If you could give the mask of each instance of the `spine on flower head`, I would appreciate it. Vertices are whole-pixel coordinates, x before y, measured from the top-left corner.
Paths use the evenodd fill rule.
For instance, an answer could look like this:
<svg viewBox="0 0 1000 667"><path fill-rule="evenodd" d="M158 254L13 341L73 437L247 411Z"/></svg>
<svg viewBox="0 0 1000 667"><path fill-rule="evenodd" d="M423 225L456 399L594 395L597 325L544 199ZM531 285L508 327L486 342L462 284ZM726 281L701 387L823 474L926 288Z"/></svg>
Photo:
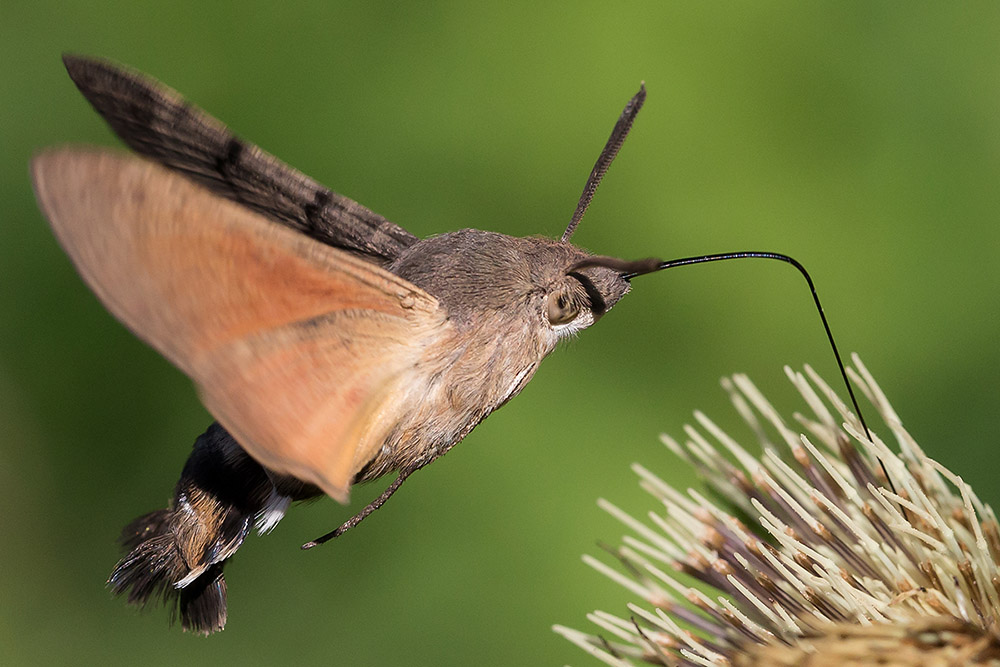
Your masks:
<svg viewBox="0 0 1000 667"><path fill-rule="evenodd" d="M621 567L615 568L587 556L586 561L640 598L643 604L628 604L628 619L599 611L587 617L602 629L599 636L559 626L554 629L605 663L619 667L647 663L675 665L800 665L890 664L899 666L1000 664L1000 532L995 515L960 478L926 456L910 436L870 374L855 355L853 379L881 415L898 452L868 432L829 386L808 365L802 374L785 369L812 414L787 422L744 375L724 382L734 405L754 431L762 454L753 454L701 413L696 413L697 427L687 427L684 444L664 436L664 443L704 477L718 502L695 490L678 491L642 466L634 466L642 486L660 502L661 511L640 522L606 501L600 503L633 532L612 552ZM688 576L717 590L710 596L688 584Z"/></svg>

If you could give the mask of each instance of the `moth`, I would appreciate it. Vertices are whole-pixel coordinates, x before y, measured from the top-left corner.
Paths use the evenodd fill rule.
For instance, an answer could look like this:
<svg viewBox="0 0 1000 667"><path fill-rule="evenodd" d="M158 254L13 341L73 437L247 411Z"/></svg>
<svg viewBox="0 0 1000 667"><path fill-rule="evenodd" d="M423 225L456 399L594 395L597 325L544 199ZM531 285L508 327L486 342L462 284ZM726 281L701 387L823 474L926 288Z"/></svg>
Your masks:
<svg viewBox="0 0 1000 667"><path fill-rule="evenodd" d="M422 239L307 177L249 143L157 81L103 60L66 55L63 62L76 86L136 156L103 148L59 147L35 156L30 168L38 203L80 275L113 315L192 379L204 404L216 420L195 442L168 507L140 517L123 530L122 541L128 551L108 579L112 591L139 605L159 598L175 609L185 630L208 635L226 626L225 565L255 526L263 534L275 526L292 502L325 494L345 504L352 485L397 473L385 492L336 531L304 546L309 547L345 531L383 504L411 474L445 453L491 413L519 393L557 342L594 324L630 290L629 278L657 266L656 259L631 262L591 254L571 244L569 239L645 99L644 87L629 101L591 175L572 220L560 239L519 238L472 228Z"/></svg>
<svg viewBox="0 0 1000 667"><path fill-rule="evenodd" d="M137 156L103 148L63 147L40 152L30 164L36 197L57 238L86 283L114 316L191 378L215 422L197 438L167 507L137 518L122 531L125 553L108 580L113 592L140 606L159 598L172 608L185 630L206 635L223 629L227 621L224 567L254 527L265 534L279 522L292 502L326 495L347 504L351 486L396 473L384 492L337 529L302 546L307 549L342 534L384 504L410 475L448 451L489 415L519 393L558 342L596 323L629 291L633 277L673 267L730 259L761 258L790 262L806 279L855 409L860 412L810 276L796 260L775 252L741 251L663 261L652 259L629 261L590 253L569 242L646 98L644 85L627 103L591 172L570 222L559 239L521 238L471 228L420 239L363 206L323 186L231 133L225 126L155 80L103 60L64 55L66 70L84 96Z"/></svg>

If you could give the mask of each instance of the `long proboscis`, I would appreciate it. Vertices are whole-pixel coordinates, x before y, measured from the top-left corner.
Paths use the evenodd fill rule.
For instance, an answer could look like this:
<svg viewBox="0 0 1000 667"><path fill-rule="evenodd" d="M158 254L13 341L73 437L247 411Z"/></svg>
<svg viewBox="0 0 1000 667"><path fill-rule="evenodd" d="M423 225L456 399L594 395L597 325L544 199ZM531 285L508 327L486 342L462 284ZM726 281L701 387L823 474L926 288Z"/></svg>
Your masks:
<svg viewBox="0 0 1000 667"><path fill-rule="evenodd" d="M739 251L696 256L665 261L653 258L634 261L627 261L611 257L597 256L590 257L575 264L571 269L576 270L594 266L600 266L617 271L628 281L635 277L677 267L725 260L748 259L767 259L780 261L792 265L804 278L808 286L844 383L859 421L869 439L875 439L864 418L827 318L811 276L802 264L790 256L780 253L768 251ZM879 459L880 465L890 487L895 492L894 486L883 461Z"/></svg>

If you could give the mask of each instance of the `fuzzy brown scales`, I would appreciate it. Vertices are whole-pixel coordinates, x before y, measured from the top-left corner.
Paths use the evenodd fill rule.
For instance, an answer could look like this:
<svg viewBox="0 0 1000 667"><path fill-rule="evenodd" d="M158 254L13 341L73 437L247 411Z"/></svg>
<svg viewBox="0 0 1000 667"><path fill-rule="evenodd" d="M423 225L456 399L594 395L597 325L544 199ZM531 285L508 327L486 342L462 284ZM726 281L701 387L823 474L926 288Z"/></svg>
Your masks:
<svg viewBox="0 0 1000 667"><path fill-rule="evenodd" d="M420 468L444 453L496 409L518 394L532 377L541 362L567 334L547 325L547 299L550 294L566 293L567 303L583 313L578 323L565 325L573 332L591 324L628 292L629 285L613 271L598 267L585 268L585 276L570 277L565 270L590 255L566 243L544 239L526 239L478 230L463 230L420 241L408 249L389 268L394 273L438 297L449 316L447 338L428 348L418 365L420 377L411 384L421 392L412 409L403 415L372 460L360 472L354 482L370 481L392 471ZM585 285L602 300L599 310L595 305Z"/></svg>

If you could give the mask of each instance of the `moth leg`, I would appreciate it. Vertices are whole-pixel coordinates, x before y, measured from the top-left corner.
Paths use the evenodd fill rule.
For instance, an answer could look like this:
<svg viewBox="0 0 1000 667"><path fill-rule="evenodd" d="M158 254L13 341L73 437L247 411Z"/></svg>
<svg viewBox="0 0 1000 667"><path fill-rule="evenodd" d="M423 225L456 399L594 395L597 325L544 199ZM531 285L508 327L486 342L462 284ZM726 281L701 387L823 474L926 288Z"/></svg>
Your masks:
<svg viewBox="0 0 1000 667"><path fill-rule="evenodd" d="M355 515L334 530L301 546L304 551L324 543L341 535L358 524L380 507L400 488L405 480L414 472L423 466L421 465L401 469L396 479L376 498Z"/></svg>

